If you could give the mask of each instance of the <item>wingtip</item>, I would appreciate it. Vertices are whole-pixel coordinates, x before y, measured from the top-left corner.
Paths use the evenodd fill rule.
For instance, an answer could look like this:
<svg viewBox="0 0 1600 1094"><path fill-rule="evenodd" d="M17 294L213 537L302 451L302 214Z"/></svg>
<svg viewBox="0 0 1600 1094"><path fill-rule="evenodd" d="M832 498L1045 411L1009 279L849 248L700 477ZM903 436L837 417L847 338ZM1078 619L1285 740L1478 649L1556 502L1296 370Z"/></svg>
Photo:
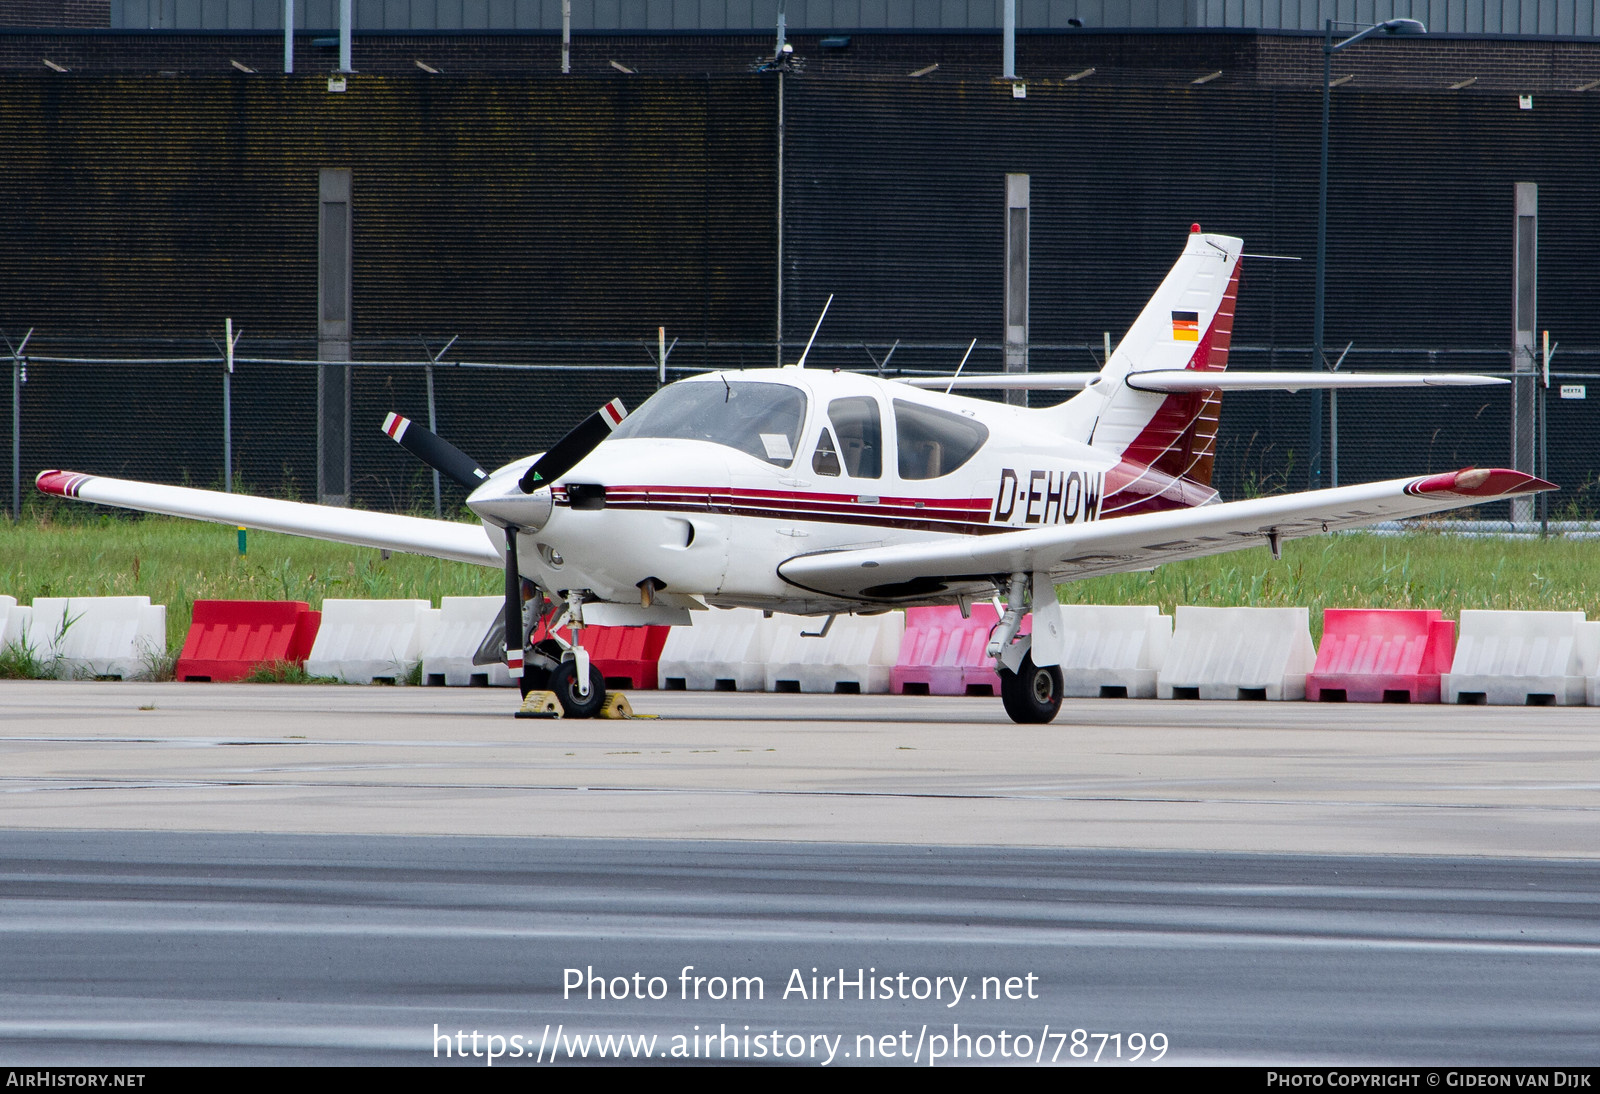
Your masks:
<svg viewBox="0 0 1600 1094"><path fill-rule="evenodd" d="M64 497L76 497L79 489L83 483L89 480L92 476L64 470L49 469L41 471L36 477L35 484L37 489L44 493Z"/></svg>
<svg viewBox="0 0 1600 1094"><path fill-rule="evenodd" d="M1510 469L1490 468L1468 468L1440 474L1417 480L1406 490L1414 494L1441 493L1445 492L1474 497L1492 498L1558 489L1557 485L1532 475Z"/></svg>

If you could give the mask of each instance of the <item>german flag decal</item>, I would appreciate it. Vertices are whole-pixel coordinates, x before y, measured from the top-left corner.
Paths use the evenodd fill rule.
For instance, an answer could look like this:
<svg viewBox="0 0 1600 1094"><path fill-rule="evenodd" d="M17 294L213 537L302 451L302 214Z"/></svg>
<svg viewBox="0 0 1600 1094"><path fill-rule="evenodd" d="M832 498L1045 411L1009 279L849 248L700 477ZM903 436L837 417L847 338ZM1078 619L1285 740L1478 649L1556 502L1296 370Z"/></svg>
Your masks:
<svg viewBox="0 0 1600 1094"><path fill-rule="evenodd" d="M1199 317L1197 312L1191 311L1172 311L1172 326L1173 340L1178 341L1197 342L1199 335Z"/></svg>

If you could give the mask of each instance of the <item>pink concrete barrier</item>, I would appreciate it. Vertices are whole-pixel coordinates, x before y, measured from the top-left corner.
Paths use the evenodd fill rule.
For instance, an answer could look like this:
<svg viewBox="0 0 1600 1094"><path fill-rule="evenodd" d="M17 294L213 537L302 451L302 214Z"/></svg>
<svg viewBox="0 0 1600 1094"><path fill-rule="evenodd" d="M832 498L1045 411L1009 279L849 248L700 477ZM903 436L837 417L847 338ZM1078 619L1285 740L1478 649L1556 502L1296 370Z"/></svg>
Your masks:
<svg viewBox="0 0 1600 1094"><path fill-rule="evenodd" d="M998 695L1000 682L985 652L992 629L997 625L999 616L991 603L972 604L969 619L963 619L956 607L911 608L906 610L906 627L897 662L891 673L891 693L897 694L964 695ZM1031 615L1024 618L1021 634L1031 632Z"/></svg>
<svg viewBox="0 0 1600 1094"><path fill-rule="evenodd" d="M1314 669L1307 679L1307 701L1322 701L1440 703L1442 673L1449 673L1455 647L1455 624L1434 610L1327 609L1324 615L1324 634Z"/></svg>

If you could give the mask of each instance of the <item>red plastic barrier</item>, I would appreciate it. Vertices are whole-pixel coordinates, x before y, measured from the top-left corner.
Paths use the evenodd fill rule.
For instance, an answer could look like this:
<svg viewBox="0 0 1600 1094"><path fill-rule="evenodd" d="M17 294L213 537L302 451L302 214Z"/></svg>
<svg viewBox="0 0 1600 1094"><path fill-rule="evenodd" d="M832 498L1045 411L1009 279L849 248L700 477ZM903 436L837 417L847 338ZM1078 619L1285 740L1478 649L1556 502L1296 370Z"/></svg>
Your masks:
<svg viewBox="0 0 1600 1094"><path fill-rule="evenodd" d="M970 618L964 620L956 607L909 608L906 612L906 627L897 663L891 672L891 693L897 694L965 695L972 694L998 695L1000 683L985 649L999 616L991 603L972 604ZM1020 633L1031 633L1031 615L1025 617Z"/></svg>
<svg viewBox="0 0 1600 1094"><path fill-rule="evenodd" d="M1327 609L1324 614L1324 632L1315 667L1307 679L1307 701L1327 701L1440 703L1440 675L1449 671L1454 655L1455 624L1434 610Z"/></svg>
<svg viewBox="0 0 1600 1094"><path fill-rule="evenodd" d="M596 626L583 627L583 642L591 657L591 662L606 680L608 687L632 690L655 690L658 685L658 664L671 627L654 625L638 627ZM548 637L547 627L542 622L534 632L530 645L534 645ZM558 632L570 641L570 634L565 627Z"/></svg>
<svg viewBox="0 0 1600 1094"><path fill-rule="evenodd" d="M306 602L220 601L203 600L194 602L191 624L175 671L176 679L220 682L241 680L261 666L277 663L303 664L312 647L320 622L320 612L312 611Z"/></svg>

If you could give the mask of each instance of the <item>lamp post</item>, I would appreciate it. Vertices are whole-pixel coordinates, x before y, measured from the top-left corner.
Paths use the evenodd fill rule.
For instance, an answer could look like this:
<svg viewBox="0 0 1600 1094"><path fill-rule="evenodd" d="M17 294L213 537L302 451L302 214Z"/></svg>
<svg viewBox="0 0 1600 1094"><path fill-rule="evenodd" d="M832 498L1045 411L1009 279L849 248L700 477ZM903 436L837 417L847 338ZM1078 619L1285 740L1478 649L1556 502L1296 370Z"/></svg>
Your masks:
<svg viewBox="0 0 1600 1094"><path fill-rule="evenodd" d="M1411 19L1395 19L1367 26L1338 43L1333 42L1334 19L1325 21L1323 51L1322 101L1313 341L1310 368L1318 372L1326 366L1323 357L1325 291L1331 62L1334 53L1378 33L1393 36L1414 36L1427 34L1424 23ZM1321 465L1323 398L1321 389L1312 389L1308 461L1308 489L1321 488L1322 470ZM1340 26L1363 26L1341 22Z"/></svg>

